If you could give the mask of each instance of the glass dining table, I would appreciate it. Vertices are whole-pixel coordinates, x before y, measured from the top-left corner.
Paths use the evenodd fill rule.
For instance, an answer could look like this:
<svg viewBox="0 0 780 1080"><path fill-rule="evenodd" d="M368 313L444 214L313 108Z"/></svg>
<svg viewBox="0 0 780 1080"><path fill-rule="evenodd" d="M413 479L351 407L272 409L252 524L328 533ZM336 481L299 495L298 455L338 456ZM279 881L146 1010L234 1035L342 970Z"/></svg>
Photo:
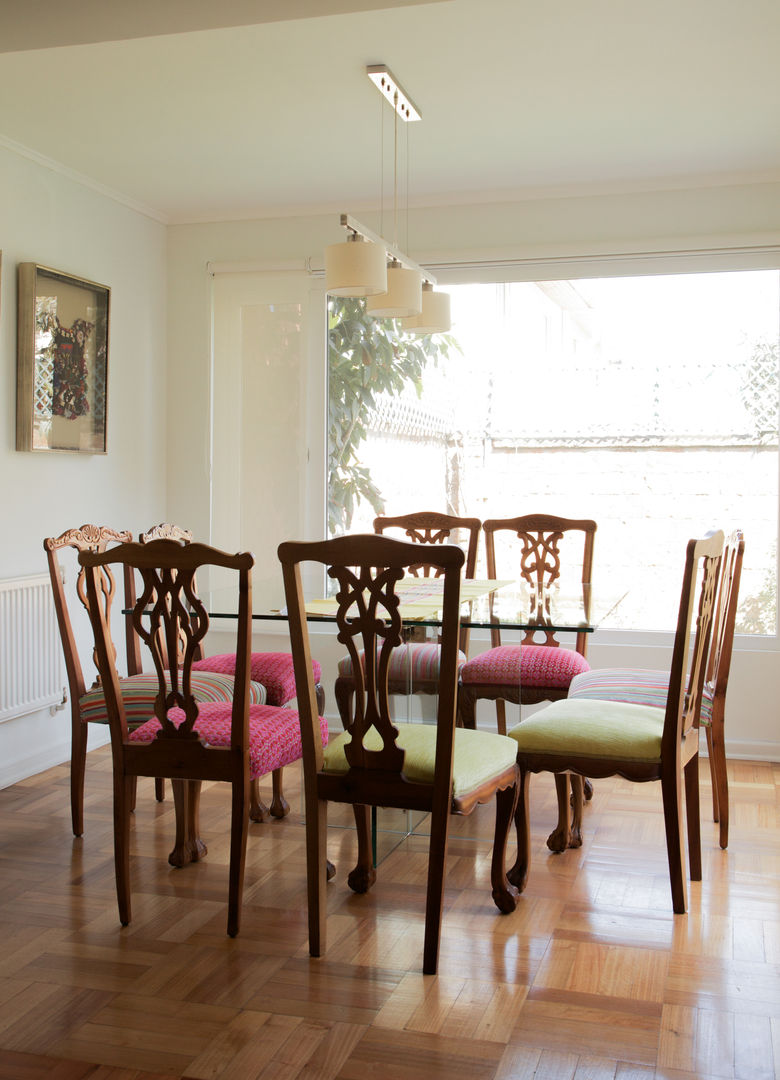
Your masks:
<svg viewBox="0 0 780 1080"><path fill-rule="evenodd" d="M474 579L463 581L461 587L461 625L463 629L492 632L490 645L516 643L532 639L541 642L550 635L574 636L593 633L619 604L625 594L593 593L590 583L575 582L536 589L523 581ZM442 584L437 578L414 577L398 583L404 641L410 644L435 639L441 622ZM376 864L403 839L420 829L424 816L411 811L373 810L374 860ZM287 616L281 589L275 582L261 582L253 591L253 621L257 623L286 623ZM314 585L305 602L308 623L336 626L336 599ZM409 682L406 694L396 696L398 710L393 719L435 723L435 699L429 698L414 713L412 703L415 695L411 682L412 665L408 664ZM229 620L236 618L235 599L230 590L217 588L200 593L212 625L214 620ZM352 828L351 815L345 813L341 824L330 822L336 828Z"/></svg>
<svg viewBox="0 0 780 1080"><path fill-rule="evenodd" d="M590 583L570 582L537 589L523 581L476 579L464 579L461 584L461 628L491 631L491 645L508 642L507 635L526 642L531 631L535 636L591 634L622 600L622 595L593 594ZM435 578L410 577L398 583L404 642L410 644L430 639L434 641L441 624L442 582ZM374 858L375 864L404 838L419 830L424 816L408 811L374 811ZM274 576L264 579L256 573L253 585L252 620L257 624L287 623L281 579ZM199 596L213 630L228 629L219 623L237 619L237 596L234 588L209 587L211 583L200 581ZM335 583L322 579L309 590L305 589L307 622L336 627ZM177 826L177 845L168 860L178 867L200 859L206 850L200 836L181 833ZM411 665L407 665L410 682L401 698L396 719L435 723L435 698L429 697L419 716L412 716L413 688L411 684ZM341 828L353 827L345 815ZM333 586L334 595L328 595L327 586Z"/></svg>
<svg viewBox="0 0 780 1080"><path fill-rule="evenodd" d="M491 632L491 645L514 643L551 635L589 635L597 629L622 600L626 593L594 593L589 583L573 582L537 589L523 581L506 580L466 579L461 584L461 628ZM442 583L435 578L411 577L398 583L404 642L410 643L435 639L441 624ZM376 864L406 837L424 830L424 816L410 811L374 811L374 860ZM281 579L256 580L253 589L252 619L257 624L287 623ZM218 623L237 619L237 598L234 588L199 588L199 595L213 630L228 629ZM305 591L307 623L336 627L336 597L327 593L328 580ZM410 681L406 694L401 695L396 719L435 722L435 698L430 698L418 716L412 716L413 688ZM201 858L206 849L199 836L184 836L172 857L179 866ZM332 822L335 828L353 828L349 814L340 822Z"/></svg>

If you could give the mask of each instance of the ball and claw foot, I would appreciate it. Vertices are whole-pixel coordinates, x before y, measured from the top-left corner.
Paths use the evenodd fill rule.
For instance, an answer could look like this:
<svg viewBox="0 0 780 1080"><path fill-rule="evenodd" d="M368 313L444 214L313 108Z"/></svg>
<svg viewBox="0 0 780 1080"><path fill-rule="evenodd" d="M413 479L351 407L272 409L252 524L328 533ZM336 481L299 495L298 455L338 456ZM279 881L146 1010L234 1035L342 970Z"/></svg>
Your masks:
<svg viewBox="0 0 780 1080"><path fill-rule="evenodd" d="M270 808L270 815L276 819L282 819L290 813L290 809L289 805L282 795L273 797Z"/></svg>
<svg viewBox="0 0 780 1080"><path fill-rule="evenodd" d="M499 911L504 914L509 914L516 910L519 895L519 891L507 880L506 887L499 889L494 888L492 892L492 897Z"/></svg>
<svg viewBox="0 0 780 1080"><path fill-rule="evenodd" d="M573 826L569 829L558 827L548 836L546 843L549 850L554 853L561 853L568 849L575 849L582 846L582 833L579 827Z"/></svg>
<svg viewBox="0 0 780 1080"><path fill-rule="evenodd" d="M262 823L269 817L270 812L266 804L259 800L255 801L253 798L250 804L249 817L253 823Z"/></svg>
<svg viewBox="0 0 780 1080"><path fill-rule="evenodd" d="M355 893L362 894L367 893L371 886L375 883L376 877L376 871L373 867L369 869L363 866L358 865L348 874L348 885Z"/></svg>
<svg viewBox="0 0 780 1080"><path fill-rule="evenodd" d="M201 861L208 853L207 845L198 837L190 837L182 843L177 843L168 856L168 863L175 868L180 869L192 863Z"/></svg>

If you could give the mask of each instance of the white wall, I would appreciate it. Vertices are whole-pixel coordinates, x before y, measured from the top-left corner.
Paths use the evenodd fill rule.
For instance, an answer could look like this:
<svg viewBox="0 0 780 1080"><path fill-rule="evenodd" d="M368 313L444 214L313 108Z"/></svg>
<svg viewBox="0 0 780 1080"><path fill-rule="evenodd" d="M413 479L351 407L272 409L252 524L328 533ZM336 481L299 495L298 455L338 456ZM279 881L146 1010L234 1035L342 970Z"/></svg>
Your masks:
<svg viewBox="0 0 780 1080"><path fill-rule="evenodd" d="M3 253L0 301L0 365L4 388L1 419L0 470L7 523L0 538L0 579L44 571L42 538L91 520L137 531L165 518L185 523L203 537L209 530L210 424L209 372L211 331L209 260L269 264L320 257L325 245L343 239L336 214L166 228L134 210L0 145L0 243ZM409 217L410 252L420 258L554 258L612 253L780 244L780 184L747 187L653 192L413 210ZM33 261L106 284L112 289L109 371L108 453L105 457L15 452L16 310L15 266L19 261ZM780 699L780 669L776 652L748 651L735 656L729 710L731 753L780 759L780 740L774 703ZM64 711L30 716L0 724L0 787L69 757L68 717ZM615 646L595 644L590 657L597 664L615 663ZM321 649L331 686L338 649L329 644ZM285 647L274 634L262 634L257 647ZM367 225L378 228L376 217L360 211Z"/></svg>
<svg viewBox="0 0 780 1080"><path fill-rule="evenodd" d="M409 252L420 260L559 259L634 253L653 253L762 247L780 244L780 185L763 184L740 187L714 187L697 190L669 190L530 200L518 203L443 207L412 210L409 216ZM321 265L323 246L344 239L337 214L173 227L169 229L169 392L183 394L182 404L193 421L193 441L187 445L168 440L169 515L207 536L209 524L209 364L210 350L209 261L271 264L310 258ZM780 759L776 701L780 700L780 665L775 647L768 651L746 650L740 642L733 664L728 713L729 750L734 756ZM590 653L593 666L619 663L661 666L663 653L595 640ZM338 652L328 641L319 654L326 663L325 681L332 686ZM267 628L256 637L257 647L285 647ZM357 215L370 227L379 228L371 213Z"/></svg>
<svg viewBox="0 0 780 1080"><path fill-rule="evenodd" d="M0 579L46 572L42 538L89 521L138 531L164 519L166 512L166 239L165 226L0 145L0 246L2 250L2 290L0 298L0 369L3 387L0 420L0 474L5 515L0 540ZM111 315L109 348L108 453L104 456L15 451L16 353L16 263L37 262L111 287ZM52 717L47 712L10 720L0 726L0 787L70 757L68 712L64 709Z"/></svg>

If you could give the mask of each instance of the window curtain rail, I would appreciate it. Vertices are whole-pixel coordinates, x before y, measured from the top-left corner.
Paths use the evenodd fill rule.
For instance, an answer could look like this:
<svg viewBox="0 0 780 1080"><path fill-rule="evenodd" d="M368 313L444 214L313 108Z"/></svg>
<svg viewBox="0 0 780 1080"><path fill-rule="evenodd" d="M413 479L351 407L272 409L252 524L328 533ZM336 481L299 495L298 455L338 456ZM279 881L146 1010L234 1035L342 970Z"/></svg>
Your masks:
<svg viewBox="0 0 780 1080"><path fill-rule="evenodd" d="M780 269L780 244L743 244L683 249L635 250L506 257L489 253L479 256L472 254L467 258L418 255L418 262L437 275L440 285L448 283L553 280L577 277L612 277L705 271L724 271L750 269ZM324 263L321 255L308 257L304 262L306 271L313 277L324 277Z"/></svg>
<svg viewBox="0 0 780 1080"><path fill-rule="evenodd" d="M212 276L223 274L248 273L258 273L311 272L309 265L310 259L301 258L295 260L257 261L208 261L206 267L208 274Z"/></svg>
<svg viewBox="0 0 780 1080"><path fill-rule="evenodd" d="M435 273L451 274L458 277L464 273L498 274L512 281L514 272L525 278L527 274L537 276L540 269L557 271L554 276L574 276L564 272L569 268L578 268L577 276L619 276L623 273L637 273L637 266L644 267L650 272L670 272L668 268L673 263L677 272L684 272L680 260L709 264L708 269L780 268L780 244L740 245L731 246L616 252L598 252L542 255L527 257L500 257L487 254L483 257L420 257L418 261ZM207 272L213 276L229 273L268 273L305 272L316 278L324 276L324 263L322 254L301 259L268 261L208 261ZM616 267L621 267L620 274L615 273ZM583 268L592 272L583 275Z"/></svg>

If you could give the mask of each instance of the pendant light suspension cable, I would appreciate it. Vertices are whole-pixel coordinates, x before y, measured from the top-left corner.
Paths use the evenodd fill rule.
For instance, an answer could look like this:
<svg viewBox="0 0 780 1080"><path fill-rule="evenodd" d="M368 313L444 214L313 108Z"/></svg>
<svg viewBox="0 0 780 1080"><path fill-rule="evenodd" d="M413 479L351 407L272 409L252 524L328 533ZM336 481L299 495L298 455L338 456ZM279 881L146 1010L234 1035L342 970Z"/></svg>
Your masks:
<svg viewBox="0 0 780 1080"><path fill-rule="evenodd" d="M394 199L393 245L398 248L398 232L397 228L398 206L398 179L397 175L398 143L398 105L399 97L397 89L394 96L394 153L393 157L394 163L393 181Z"/></svg>
<svg viewBox="0 0 780 1080"><path fill-rule="evenodd" d="M347 214L341 214L341 223L348 231L348 243L330 245L325 252L326 289L331 295L365 297L366 311L378 318L407 319L411 332L434 333L449 329L449 322L427 311L433 296L434 277L398 249L398 118L408 122L421 120L421 114L399 83L385 65L370 65L365 71L394 110L393 149L393 241L390 245L384 238L373 233ZM381 117L380 194L380 230L384 221L384 109ZM406 191L406 235L408 240L409 152L407 128ZM449 302L445 293L440 298ZM423 281L426 287L423 295Z"/></svg>

